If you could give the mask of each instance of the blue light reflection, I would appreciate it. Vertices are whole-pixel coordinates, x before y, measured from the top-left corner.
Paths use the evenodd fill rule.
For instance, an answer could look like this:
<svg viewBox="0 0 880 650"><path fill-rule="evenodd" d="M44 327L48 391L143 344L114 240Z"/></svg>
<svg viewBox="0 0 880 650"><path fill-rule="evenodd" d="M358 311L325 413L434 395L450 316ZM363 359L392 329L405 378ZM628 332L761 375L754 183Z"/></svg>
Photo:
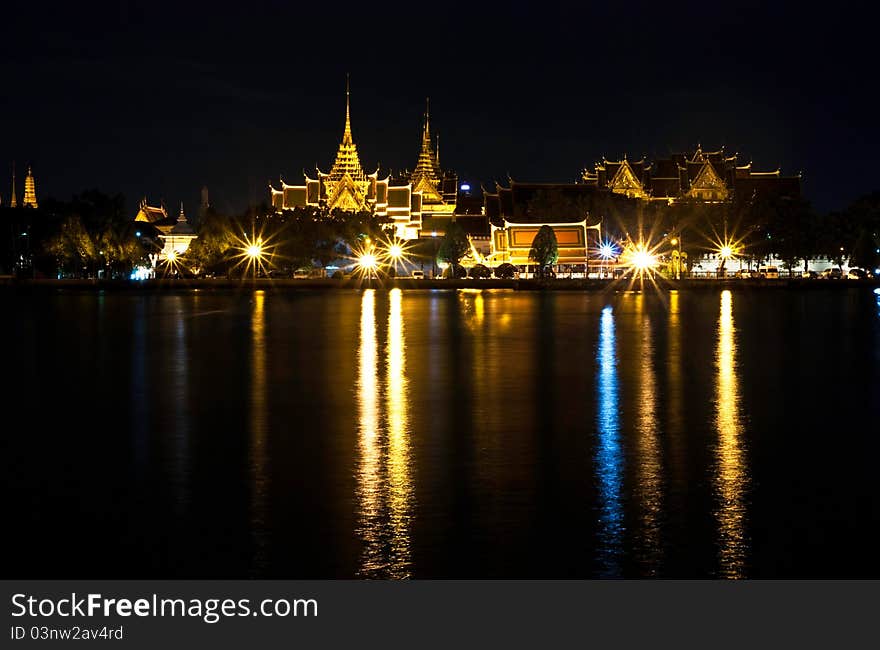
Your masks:
<svg viewBox="0 0 880 650"><path fill-rule="evenodd" d="M623 518L621 496L623 460L619 434L619 398L614 317L611 306L606 306L602 312L597 356L598 368L598 411L597 415L598 441L596 464L600 502L599 506L600 520L598 556L600 564L600 572L603 577L620 576L620 557L622 552Z"/></svg>

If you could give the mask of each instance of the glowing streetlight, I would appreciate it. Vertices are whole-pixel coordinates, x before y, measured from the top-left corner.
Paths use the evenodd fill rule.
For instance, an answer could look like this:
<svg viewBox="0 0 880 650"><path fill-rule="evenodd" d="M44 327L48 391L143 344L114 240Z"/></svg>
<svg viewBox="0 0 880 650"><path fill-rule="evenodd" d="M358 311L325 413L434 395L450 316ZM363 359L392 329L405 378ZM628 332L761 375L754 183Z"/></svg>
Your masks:
<svg viewBox="0 0 880 650"><path fill-rule="evenodd" d="M370 252L365 252L358 256L357 263L360 270L366 275L367 279L371 279L372 273L378 268L378 261L375 255Z"/></svg>
<svg viewBox="0 0 880 650"><path fill-rule="evenodd" d="M600 243L598 251L599 255L602 259L601 276L606 278L607 274L606 266L608 262L616 256L617 250L611 241L607 241Z"/></svg>
<svg viewBox="0 0 880 650"><path fill-rule="evenodd" d="M404 255L403 248L399 243L394 243L389 246L388 250L388 254L391 259L395 261L400 260Z"/></svg>
<svg viewBox="0 0 880 650"><path fill-rule="evenodd" d="M245 268L244 275L251 273L255 279L259 271L264 271L271 255L271 250L273 247L263 240L262 235L254 234L249 237L243 234L238 239L238 246L236 247L239 252L237 256L238 260L236 267L243 264Z"/></svg>
<svg viewBox="0 0 880 650"><path fill-rule="evenodd" d="M643 272L653 267L656 263L656 257L648 252L647 250L641 249L637 249L632 256L632 262L634 267L638 270Z"/></svg>
<svg viewBox="0 0 880 650"><path fill-rule="evenodd" d="M252 244L247 247L245 252L248 257L252 260L258 260L262 257L263 251L262 240L260 237L256 242Z"/></svg>

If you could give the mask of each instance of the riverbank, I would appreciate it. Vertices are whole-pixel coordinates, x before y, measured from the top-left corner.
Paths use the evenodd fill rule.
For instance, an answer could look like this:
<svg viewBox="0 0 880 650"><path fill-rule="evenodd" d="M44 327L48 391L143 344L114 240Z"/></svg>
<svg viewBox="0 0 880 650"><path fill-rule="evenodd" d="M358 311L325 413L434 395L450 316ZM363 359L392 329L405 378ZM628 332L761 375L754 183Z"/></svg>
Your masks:
<svg viewBox="0 0 880 650"><path fill-rule="evenodd" d="M85 280L71 279L59 280L47 279L25 280L5 278L0 282L0 290L28 292L54 292L125 291L143 292L216 291L266 290L271 291L360 289L364 288L416 290L484 289L586 291L673 290L714 290L725 289L748 290L814 290L845 289L861 287L880 287L880 278L860 280L850 279L833 280L796 278L792 279L693 279L671 280L660 278L639 280L561 279L546 280L524 279L463 279L455 280L392 278L371 280L351 278L341 280L325 279L161 279L140 281L122 280Z"/></svg>

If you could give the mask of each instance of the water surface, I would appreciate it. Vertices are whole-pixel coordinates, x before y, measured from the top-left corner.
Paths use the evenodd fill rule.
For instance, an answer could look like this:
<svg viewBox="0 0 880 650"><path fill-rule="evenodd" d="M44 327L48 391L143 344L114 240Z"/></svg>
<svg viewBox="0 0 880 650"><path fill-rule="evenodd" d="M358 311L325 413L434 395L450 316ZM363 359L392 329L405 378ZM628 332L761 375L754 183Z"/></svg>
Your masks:
<svg viewBox="0 0 880 650"><path fill-rule="evenodd" d="M2 295L5 369L15 386L4 395L3 467L7 541L2 574L11 577L710 577L878 577L873 528L880 519L875 470L880 393L880 298L866 289L827 291L702 291L659 294L485 291L363 291L142 294Z"/></svg>

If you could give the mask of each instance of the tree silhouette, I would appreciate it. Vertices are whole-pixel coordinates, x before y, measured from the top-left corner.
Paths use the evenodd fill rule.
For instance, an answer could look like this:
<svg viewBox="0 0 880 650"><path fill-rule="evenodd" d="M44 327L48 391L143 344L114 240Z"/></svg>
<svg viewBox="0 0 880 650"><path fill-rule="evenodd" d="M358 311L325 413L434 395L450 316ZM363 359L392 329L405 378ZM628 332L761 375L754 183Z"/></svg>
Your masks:
<svg viewBox="0 0 880 650"><path fill-rule="evenodd" d="M554 230L548 224L541 227L533 240L529 255L529 259L535 262L539 276L543 277L551 265L555 264L558 258L558 243Z"/></svg>

